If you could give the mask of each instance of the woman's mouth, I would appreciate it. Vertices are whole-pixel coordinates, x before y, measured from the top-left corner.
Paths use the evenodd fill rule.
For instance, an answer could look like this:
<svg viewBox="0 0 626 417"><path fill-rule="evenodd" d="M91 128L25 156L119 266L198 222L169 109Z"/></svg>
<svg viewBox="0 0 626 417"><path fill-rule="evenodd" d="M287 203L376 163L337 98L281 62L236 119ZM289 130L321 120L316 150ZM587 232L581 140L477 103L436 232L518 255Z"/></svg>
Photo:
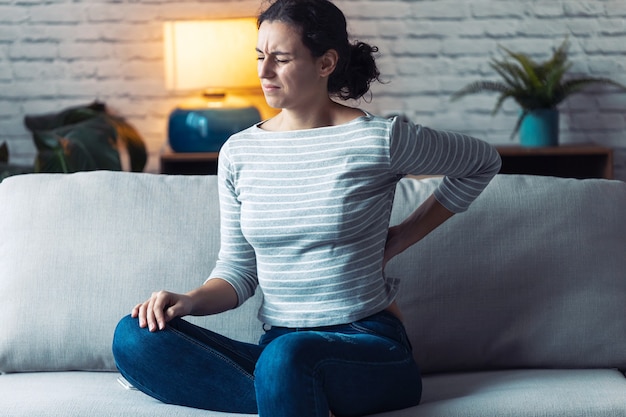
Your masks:
<svg viewBox="0 0 626 417"><path fill-rule="evenodd" d="M278 86L269 84L263 84L262 87L263 91L266 92L272 92L278 90L279 88Z"/></svg>

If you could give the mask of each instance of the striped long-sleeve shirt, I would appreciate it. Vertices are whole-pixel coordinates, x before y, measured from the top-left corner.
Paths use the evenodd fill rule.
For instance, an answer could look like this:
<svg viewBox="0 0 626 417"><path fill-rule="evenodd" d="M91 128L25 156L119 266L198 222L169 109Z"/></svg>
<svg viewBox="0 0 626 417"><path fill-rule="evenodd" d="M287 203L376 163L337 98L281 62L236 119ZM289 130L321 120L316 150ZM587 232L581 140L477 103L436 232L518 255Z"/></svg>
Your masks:
<svg viewBox="0 0 626 417"><path fill-rule="evenodd" d="M395 298L399 283L383 275L382 262L395 186L405 174L437 174L445 176L435 195L438 201L453 212L464 212L499 170L500 159L493 147L482 141L456 133L437 131L397 119L386 119L367 114L346 124L298 131L272 132L254 126L232 136L220 151L218 175L221 217L221 246L217 263L209 278L221 278L233 285L241 305L259 286L264 296L258 319L273 326L312 327L345 323L360 319L386 308Z"/></svg>

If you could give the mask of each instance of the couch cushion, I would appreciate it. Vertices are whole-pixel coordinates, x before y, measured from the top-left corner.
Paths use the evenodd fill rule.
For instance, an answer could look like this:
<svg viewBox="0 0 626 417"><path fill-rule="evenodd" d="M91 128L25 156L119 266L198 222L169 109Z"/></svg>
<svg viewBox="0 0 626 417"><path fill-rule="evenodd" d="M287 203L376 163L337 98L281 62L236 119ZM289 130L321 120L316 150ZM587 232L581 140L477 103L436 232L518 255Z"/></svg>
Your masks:
<svg viewBox="0 0 626 417"><path fill-rule="evenodd" d="M606 180L580 180L543 177L498 175L466 213L455 216L425 239L389 263L386 273L402 279L398 300L403 310L416 357L426 373L431 372L528 367L571 368L626 367L626 217L626 183ZM438 183L438 178L420 181L405 180L398 186L391 223L397 223L431 193Z"/></svg>
<svg viewBox="0 0 626 417"><path fill-rule="evenodd" d="M576 416L611 417L623 416L626 408L626 379L616 370L518 370L459 374L432 375L424 378L422 402L419 406L387 413L372 415L371 417L567 417ZM244 417L248 415L214 412L164 404L135 390L125 390L116 381L118 374L107 372L53 372L9 374L0 376L0 407L4 415L14 417L162 417Z"/></svg>
<svg viewBox="0 0 626 417"><path fill-rule="evenodd" d="M626 409L626 378L617 370L590 370L521 370L435 375L424 378L422 405L412 409L390 413L386 417L566 417L577 416L610 417L623 416Z"/></svg>
<svg viewBox="0 0 626 417"><path fill-rule="evenodd" d="M11 177L0 183L0 293L3 299L0 305L0 372L56 370L115 370L110 344L114 328L118 320L153 291L161 289L184 292L201 285L213 267L219 246L219 224L216 180L211 176L182 177L102 171L67 175L57 174L35 174ZM255 298L236 310L217 317L190 319L231 336L253 342L261 332L261 324L254 319L259 300Z"/></svg>
<svg viewBox="0 0 626 417"><path fill-rule="evenodd" d="M28 373L8 374L0 376L0 407L3 416L18 417L244 417L252 415L246 414L223 413L165 404L136 390L125 390L117 381L119 374L112 372L43 372L41 373Z"/></svg>

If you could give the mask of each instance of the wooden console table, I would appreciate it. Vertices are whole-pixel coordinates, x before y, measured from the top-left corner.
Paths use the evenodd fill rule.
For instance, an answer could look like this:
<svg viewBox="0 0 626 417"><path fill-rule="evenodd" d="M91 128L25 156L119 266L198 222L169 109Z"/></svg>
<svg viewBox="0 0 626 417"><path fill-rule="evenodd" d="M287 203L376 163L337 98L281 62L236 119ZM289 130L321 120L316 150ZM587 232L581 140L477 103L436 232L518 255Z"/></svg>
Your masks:
<svg viewBox="0 0 626 417"><path fill-rule="evenodd" d="M169 151L161 154L160 159L160 172L164 174L187 175L213 175L217 174L217 170L218 152L204 153L178 153Z"/></svg>
<svg viewBox="0 0 626 417"><path fill-rule="evenodd" d="M613 179L613 149L595 145L563 145L555 147L529 147L502 145L496 147L502 159L502 167L500 173L507 174L528 174L582 179L589 178L600 178Z"/></svg>
<svg viewBox="0 0 626 417"><path fill-rule="evenodd" d="M556 147L543 147L537 148L514 145L501 145L496 147L502 159L502 167L500 173L507 174L526 174L552 176L583 179L588 178L613 178L613 149L595 145L564 145ZM186 153L164 152L160 158L160 172L166 174L203 175L216 175L217 168L218 153Z"/></svg>

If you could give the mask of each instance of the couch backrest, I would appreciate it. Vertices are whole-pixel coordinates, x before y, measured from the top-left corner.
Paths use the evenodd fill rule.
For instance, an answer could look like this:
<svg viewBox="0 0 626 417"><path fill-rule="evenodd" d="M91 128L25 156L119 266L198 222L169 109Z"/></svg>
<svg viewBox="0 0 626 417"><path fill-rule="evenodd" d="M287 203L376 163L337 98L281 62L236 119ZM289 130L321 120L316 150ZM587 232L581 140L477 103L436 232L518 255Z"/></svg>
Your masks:
<svg viewBox="0 0 626 417"><path fill-rule="evenodd" d="M626 183L602 180L575 180L520 176L498 176L466 213L454 217L425 240L390 262L387 273L402 279L399 299L418 361L425 372L516 367L626 367L626 322L621 315L626 293ZM219 246L219 223L216 180L211 176L168 176L111 172L95 172L66 175L35 174L11 177L0 184L0 317L0 372L59 370L114 370L110 347L113 330L119 318L155 290L187 291L201 284L214 264ZM215 317L190 319L232 337L255 342L263 330L255 316L260 300L259 294L238 309ZM404 180L398 186L391 222L398 222L430 194L439 180Z"/></svg>
<svg viewBox="0 0 626 417"><path fill-rule="evenodd" d="M626 367L626 213L626 183L618 181L565 179L534 176L498 175L466 213L455 216L420 243L411 248L388 265L387 274L403 279L399 299L417 358L425 372L531 367L570 368L587 367ZM398 186L392 221L396 224L433 191L440 180L429 179L424 181L405 180Z"/></svg>
<svg viewBox="0 0 626 417"><path fill-rule="evenodd" d="M90 172L66 175L58 174L36 174L11 177L0 183L0 291L3 299L0 308L0 372L56 370L115 370L111 350L112 335L116 324L134 305L148 297L152 291L163 289L184 292L201 285L214 265L219 247L219 210L215 176L171 176L117 172ZM225 313L230 320L219 318L189 318L231 336L242 336L254 342L262 332L261 325L255 318L255 298L236 311Z"/></svg>

